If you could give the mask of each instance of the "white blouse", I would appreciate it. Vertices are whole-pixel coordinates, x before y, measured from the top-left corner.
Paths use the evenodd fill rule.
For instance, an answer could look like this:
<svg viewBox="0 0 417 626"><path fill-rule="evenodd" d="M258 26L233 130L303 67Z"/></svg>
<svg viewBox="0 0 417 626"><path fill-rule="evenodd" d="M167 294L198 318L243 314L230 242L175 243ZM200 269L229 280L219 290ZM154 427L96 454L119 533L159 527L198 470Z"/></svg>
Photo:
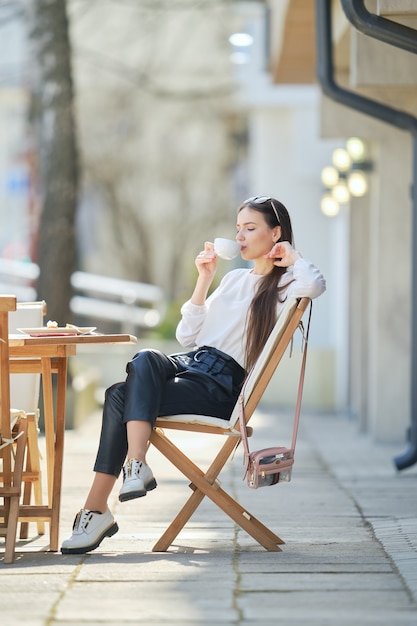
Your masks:
<svg viewBox="0 0 417 626"><path fill-rule="evenodd" d="M181 308L182 318L177 326L176 335L178 342L185 347L191 347L207 345L214 347L232 356L243 368L244 366L246 341L246 317L258 283L262 276L252 273L252 269L240 268L228 272L223 278L219 286L207 299L204 305L195 305L188 301ZM279 294L282 300L290 296L316 298L326 290L325 280L317 268L307 260L302 258L297 260L293 266L288 267L281 280L284 284L291 283ZM277 313L278 315L284 303L277 301Z"/></svg>

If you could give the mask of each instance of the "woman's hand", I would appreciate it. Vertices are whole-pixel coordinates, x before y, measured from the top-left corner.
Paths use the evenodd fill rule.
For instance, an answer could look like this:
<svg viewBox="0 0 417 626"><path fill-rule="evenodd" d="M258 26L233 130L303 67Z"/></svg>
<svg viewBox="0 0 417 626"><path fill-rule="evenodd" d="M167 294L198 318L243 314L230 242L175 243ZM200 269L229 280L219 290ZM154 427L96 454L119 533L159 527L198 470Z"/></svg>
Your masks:
<svg viewBox="0 0 417 626"><path fill-rule="evenodd" d="M294 264L301 256L298 251L294 249L288 241L282 241L284 242L279 242L274 245L270 252L265 255L265 258L274 259L274 265L281 267L288 267Z"/></svg>
<svg viewBox="0 0 417 626"><path fill-rule="evenodd" d="M199 274L195 288L191 298L191 302L196 305L200 306L204 305L207 296L208 290L211 284L215 274L217 266L217 255L214 250L214 244L210 242L205 242L204 246L204 250L199 253L195 259L195 263Z"/></svg>
<svg viewBox="0 0 417 626"><path fill-rule="evenodd" d="M205 242L204 246L204 250L199 253L195 259L195 263L200 276L204 278L212 280L215 274L217 267L217 260L218 256L214 250L214 244L210 242Z"/></svg>

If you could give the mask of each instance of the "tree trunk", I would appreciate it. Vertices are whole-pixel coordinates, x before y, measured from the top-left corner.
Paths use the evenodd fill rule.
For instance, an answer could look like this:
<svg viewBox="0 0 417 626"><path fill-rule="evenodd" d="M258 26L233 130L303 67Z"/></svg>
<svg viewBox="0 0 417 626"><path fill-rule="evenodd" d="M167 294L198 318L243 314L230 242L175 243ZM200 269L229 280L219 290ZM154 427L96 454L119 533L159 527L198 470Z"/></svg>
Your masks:
<svg viewBox="0 0 417 626"><path fill-rule="evenodd" d="M71 295L70 277L75 268L76 249L75 232L75 218L77 202L78 173L73 101L74 101L71 65L71 59L66 0L55 1L47 0L31 0L25 3L29 24L29 33L33 51L32 60L34 65L33 108L40 161L40 192L42 208L40 223L38 261L40 268L40 277L38 283L38 297L47 301L48 317L57 320L61 326L71 320L69 304Z"/></svg>

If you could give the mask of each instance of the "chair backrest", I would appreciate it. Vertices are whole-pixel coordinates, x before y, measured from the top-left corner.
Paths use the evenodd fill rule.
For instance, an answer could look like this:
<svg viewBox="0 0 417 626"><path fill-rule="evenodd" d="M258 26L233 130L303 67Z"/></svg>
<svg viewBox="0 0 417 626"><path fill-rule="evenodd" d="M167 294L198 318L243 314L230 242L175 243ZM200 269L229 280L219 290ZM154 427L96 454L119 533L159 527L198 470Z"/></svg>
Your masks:
<svg viewBox="0 0 417 626"><path fill-rule="evenodd" d="M11 311L15 310L16 306L16 296L0 295L0 438L10 439L11 429L10 421L9 378L9 346L8 342L9 322L9 316Z"/></svg>
<svg viewBox="0 0 417 626"><path fill-rule="evenodd" d="M288 298L281 311L278 319L252 371L249 375L244 386L244 396L245 418L249 419L257 405L299 325L305 310L310 302L310 298ZM205 415L186 414L158 417L159 422L168 422L192 424L204 426L212 426L232 431L237 434L240 430L238 424L240 403L238 400L228 421L223 419Z"/></svg>
<svg viewBox="0 0 417 626"><path fill-rule="evenodd" d="M10 377L10 399L11 407L17 407L25 412L32 413L38 409L40 388L40 374L34 373L32 374L12 374ZM17 302L17 309L9 314L9 331L11 334L16 333L18 328L36 328L44 326L44 317L46 313L46 305L45 301L37 301L33 302Z"/></svg>
<svg viewBox="0 0 417 626"><path fill-rule="evenodd" d="M247 379L244 388L244 396L245 416L248 421L257 405L293 337L294 333L299 325L305 310L310 302L310 298L288 298L283 307L276 323L263 349ZM229 424L232 429L234 427L239 418L239 403L237 403L231 415Z"/></svg>

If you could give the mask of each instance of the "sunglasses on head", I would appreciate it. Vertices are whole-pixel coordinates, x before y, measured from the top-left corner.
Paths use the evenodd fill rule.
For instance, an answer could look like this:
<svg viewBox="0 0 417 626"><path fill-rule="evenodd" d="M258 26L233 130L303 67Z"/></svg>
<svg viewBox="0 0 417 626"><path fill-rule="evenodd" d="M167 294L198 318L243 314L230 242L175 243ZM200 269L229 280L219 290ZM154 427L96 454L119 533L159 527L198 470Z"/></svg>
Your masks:
<svg viewBox="0 0 417 626"><path fill-rule="evenodd" d="M281 225L277 210L271 197L262 196L260 197L252 197L246 200L245 203L262 204L266 202L270 202L271 205L279 225Z"/></svg>

